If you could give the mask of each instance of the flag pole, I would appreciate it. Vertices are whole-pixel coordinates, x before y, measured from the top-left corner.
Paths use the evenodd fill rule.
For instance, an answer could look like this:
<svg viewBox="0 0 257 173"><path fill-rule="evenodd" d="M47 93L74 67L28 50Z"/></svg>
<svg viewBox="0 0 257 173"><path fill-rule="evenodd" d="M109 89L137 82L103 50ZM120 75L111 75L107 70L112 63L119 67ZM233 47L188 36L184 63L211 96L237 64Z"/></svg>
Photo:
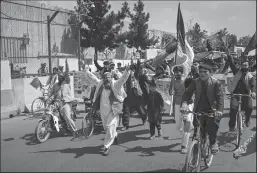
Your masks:
<svg viewBox="0 0 257 173"><path fill-rule="evenodd" d="M172 86L171 93L171 100L170 104L171 102L169 114L170 117L172 113L174 113L173 105L174 97L174 92L175 80L174 73L172 78L171 82L172 80L171 86L172 84L171 88ZM177 26L177 46L175 56L175 64L176 66L177 59L178 43L179 41L178 36L179 38L178 29L178 23L176 24ZM176 21L180 22L180 16L178 13L178 20ZM179 14L180 6L180 2L179 5L178 12ZM172 75L172 68L170 68L171 72ZM175 116L174 114L174 118L175 120Z"/></svg>

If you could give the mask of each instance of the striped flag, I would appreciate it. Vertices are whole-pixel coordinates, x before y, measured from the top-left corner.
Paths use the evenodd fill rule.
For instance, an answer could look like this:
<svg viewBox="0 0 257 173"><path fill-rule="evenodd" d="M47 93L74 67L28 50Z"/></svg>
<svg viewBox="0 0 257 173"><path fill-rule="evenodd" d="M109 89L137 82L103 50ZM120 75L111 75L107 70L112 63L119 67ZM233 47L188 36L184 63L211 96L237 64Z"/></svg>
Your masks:
<svg viewBox="0 0 257 173"><path fill-rule="evenodd" d="M194 57L194 53L192 48L187 41L186 39L185 41L185 54L183 51L180 45L178 45L177 56L176 64L173 65L172 69L172 71L175 66L182 66L184 70L183 76L187 76L190 71L191 71L191 67L193 63Z"/></svg>

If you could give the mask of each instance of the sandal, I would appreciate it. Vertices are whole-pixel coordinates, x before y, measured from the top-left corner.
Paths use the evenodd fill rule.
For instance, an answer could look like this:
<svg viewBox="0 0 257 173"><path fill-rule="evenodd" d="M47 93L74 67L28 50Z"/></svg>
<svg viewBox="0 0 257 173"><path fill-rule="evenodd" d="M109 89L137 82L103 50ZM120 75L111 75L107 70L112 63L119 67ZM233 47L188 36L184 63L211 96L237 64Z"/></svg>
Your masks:
<svg viewBox="0 0 257 173"><path fill-rule="evenodd" d="M219 148L217 144L215 144L211 146L211 154L215 155L219 152Z"/></svg>

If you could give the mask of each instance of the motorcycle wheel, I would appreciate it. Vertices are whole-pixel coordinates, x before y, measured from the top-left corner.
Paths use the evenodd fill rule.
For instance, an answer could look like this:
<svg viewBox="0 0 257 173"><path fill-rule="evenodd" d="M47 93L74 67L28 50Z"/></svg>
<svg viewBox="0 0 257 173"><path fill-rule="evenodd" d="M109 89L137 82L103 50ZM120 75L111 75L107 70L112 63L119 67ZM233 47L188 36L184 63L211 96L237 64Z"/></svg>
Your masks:
<svg viewBox="0 0 257 173"><path fill-rule="evenodd" d="M49 125L49 121L47 120L43 120L39 122L37 126L35 131L35 135L37 139L40 143L44 143L45 142L49 139L50 135Z"/></svg>

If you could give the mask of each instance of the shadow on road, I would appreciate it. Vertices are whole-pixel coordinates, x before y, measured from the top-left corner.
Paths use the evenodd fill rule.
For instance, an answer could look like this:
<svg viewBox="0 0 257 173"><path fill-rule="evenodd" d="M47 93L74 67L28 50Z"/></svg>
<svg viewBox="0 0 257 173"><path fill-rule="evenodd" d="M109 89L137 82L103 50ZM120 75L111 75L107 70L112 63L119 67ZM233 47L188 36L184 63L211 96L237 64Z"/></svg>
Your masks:
<svg viewBox="0 0 257 173"><path fill-rule="evenodd" d="M56 152L64 153L69 154L73 154L71 153L77 154L73 157L76 158L78 158L84 155L85 154L100 154L100 152L102 147L101 145L99 146L92 146L80 148L71 148L56 150L43 151L33 152L34 153L41 153Z"/></svg>
<svg viewBox="0 0 257 173"><path fill-rule="evenodd" d="M149 171L143 171L146 172L183 172L181 170L173 169L166 168L168 169L164 169Z"/></svg>
<svg viewBox="0 0 257 173"><path fill-rule="evenodd" d="M220 132L220 135L218 135L218 141L220 146L220 150L224 152L231 152L235 150L236 149L236 145L232 142L235 141L236 137L236 135L231 132Z"/></svg>
<svg viewBox="0 0 257 173"><path fill-rule="evenodd" d="M2 140L5 141L5 142L14 140L16 138L7 138Z"/></svg>
<svg viewBox="0 0 257 173"><path fill-rule="evenodd" d="M256 127L254 127L250 130L252 131L256 131Z"/></svg>
<svg viewBox="0 0 257 173"><path fill-rule="evenodd" d="M127 142L136 141L141 139L142 140L148 140L148 137L137 137L137 135L141 135L149 133L149 130L148 129L144 129L144 130L133 131L129 131L129 130L119 134L119 144L123 144Z"/></svg>
<svg viewBox="0 0 257 173"><path fill-rule="evenodd" d="M140 154L140 152L143 154L139 156L152 156L156 155L153 153L157 151L162 152L174 152L171 149L181 144L179 143L174 143L176 144L172 144L167 146L154 147L146 148L141 147L143 146L139 146L129 149L128 149L124 152L139 152Z"/></svg>
<svg viewBox="0 0 257 173"><path fill-rule="evenodd" d="M165 119L167 120L162 120L162 124L168 124L175 123L175 120L173 119Z"/></svg>
<svg viewBox="0 0 257 173"><path fill-rule="evenodd" d="M22 139L26 141L25 144L28 145L35 145L39 144L38 140L36 138L35 133L29 133L31 134L26 134L22 137L19 138Z"/></svg>

